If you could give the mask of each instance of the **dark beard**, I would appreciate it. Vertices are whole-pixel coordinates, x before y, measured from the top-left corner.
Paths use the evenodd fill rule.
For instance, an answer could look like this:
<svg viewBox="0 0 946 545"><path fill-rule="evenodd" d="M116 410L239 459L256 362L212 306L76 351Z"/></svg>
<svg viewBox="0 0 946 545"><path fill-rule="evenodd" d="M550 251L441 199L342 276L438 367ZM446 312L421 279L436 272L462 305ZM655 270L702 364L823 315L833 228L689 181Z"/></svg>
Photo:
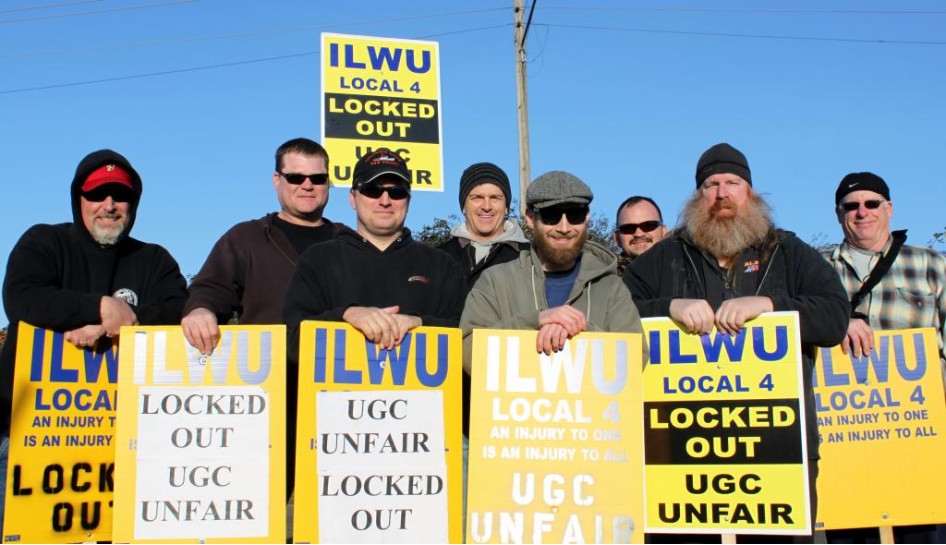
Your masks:
<svg viewBox="0 0 946 545"><path fill-rule="evenodd" d="M567 270L573 266L583 250L584 245L588 238L588 233L587 229L583 229L572 241L573 244L567 248L556 248L551 245L548 240L548 235L543 233L538 229L534 231L534 239L535 249L545 269L549 271L554 271Z"/></svg>
<svg viewBox="0 0 946 545"><path fill-rule="evenodd" d="M712 206L706 207L698 193L686 203L683 215L684 224L693 242L699 247L717 258L732 258L751 246L762 243L773 227L770 209L763 199L752 191L742 209L735 208L731 201L726 200L714 202Z"/></svg>

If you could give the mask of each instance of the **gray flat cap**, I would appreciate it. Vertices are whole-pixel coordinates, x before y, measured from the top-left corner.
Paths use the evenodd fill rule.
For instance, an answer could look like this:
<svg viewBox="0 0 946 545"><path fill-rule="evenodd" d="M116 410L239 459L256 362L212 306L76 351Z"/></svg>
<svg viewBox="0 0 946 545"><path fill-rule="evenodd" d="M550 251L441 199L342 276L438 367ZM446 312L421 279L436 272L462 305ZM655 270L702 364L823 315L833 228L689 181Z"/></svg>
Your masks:
<svg viewBox="0 0 946 545"><path fill-rule="evenodd" d="M564 204L581 205L589 205L593 199L593 194L588 185L572 174L562 171L552 171L541 175L535 179L529 187L526 196L527 206L542 209Z"/></svg>

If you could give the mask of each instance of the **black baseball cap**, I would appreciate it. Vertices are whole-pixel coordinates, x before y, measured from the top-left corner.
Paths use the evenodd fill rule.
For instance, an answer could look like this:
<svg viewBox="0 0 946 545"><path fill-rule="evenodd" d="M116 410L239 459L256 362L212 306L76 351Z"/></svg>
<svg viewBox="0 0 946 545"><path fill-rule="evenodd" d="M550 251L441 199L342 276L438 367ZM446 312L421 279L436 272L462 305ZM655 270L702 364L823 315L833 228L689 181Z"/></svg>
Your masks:
<svg viewBox="0 0 946 545"><path fill-rule="evenodd" d="M355 165L353 175L353 186L355 187L373 182L384 176L390 176L410 187L411 179L410 172L401 156L387 148L379 148L362 156Z"/></svg>

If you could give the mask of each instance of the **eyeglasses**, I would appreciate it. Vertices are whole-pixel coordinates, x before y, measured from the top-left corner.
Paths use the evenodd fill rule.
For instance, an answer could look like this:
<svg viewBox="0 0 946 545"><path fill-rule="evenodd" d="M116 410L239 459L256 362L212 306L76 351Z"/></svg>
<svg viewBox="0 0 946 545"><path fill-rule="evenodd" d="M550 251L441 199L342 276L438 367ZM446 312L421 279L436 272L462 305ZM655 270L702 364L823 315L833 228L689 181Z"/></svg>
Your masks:
<svg viewBox="0 0 946 545"><path fill-rule="evenodd" d="M578 225L583 223L587 217L589 209L586 205L579 207L561 208L555 207L540 209L537 207L533 208L534 212L538 214L541 222L547 225L556 225L560 222L563 215L567 218L568 223L572 225Z"/></svg>
<svg viewBox="0 0 946 545"><path fill-rule="evenodd" d="M99 187L91 191L80 193L88 202L103 202L110 196L115 202L129 203L134 199L134 192L123 186L117 184L113 184Z"/></svg>
<svg viewBox="0 0 946 545"><path fill-rule="evenodd" d="M656 220L650 220L639 223L627 223L618 226L616 230L622 234L627 235L632 235L636 232L638 228L643 232L648 233L653 231L660 227L661 222Z"/></svg>
<svg viewBox="0 0 946 545"><path fill-rule="evenodd" d="M386 192L391 200L402 200L407 198L410 194L409 189L397 185L389 186L380 186L372 184L363 184L356 189L366 197L372 199L379 199Z"/></svg>
<svg viewBox="0 0 946 545"><path fill-rule="evenodd" d="M838 206L846 212L850 212L858 210L862 203L867 209L872 210L877 209L887 201L884 200L868 200L861 202L854 201L842 203Z"/></svg>
<svg viewBox="0 0 946 545"><path fill-rule="evenodd" d="M328 174L326 173L307 174L295 173L285 173L281 171L277 171L281 176L285 178L288 183L292 185L302 185L306 179L309 179L313 185L325 185L328 181Z"/></svg>

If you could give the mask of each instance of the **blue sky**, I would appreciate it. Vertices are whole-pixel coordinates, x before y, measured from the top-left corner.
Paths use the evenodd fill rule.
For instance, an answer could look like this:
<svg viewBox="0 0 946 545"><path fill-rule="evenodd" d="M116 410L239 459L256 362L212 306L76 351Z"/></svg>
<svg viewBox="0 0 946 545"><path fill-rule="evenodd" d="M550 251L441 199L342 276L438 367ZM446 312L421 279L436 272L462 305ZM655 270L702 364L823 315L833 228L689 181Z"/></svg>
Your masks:
<svg viewBox="0 0 946 545"><path fill-rule="evenodd" d="M346 2L210 0L5 0L0 7L0 159L6 171L0 229L0 269L19 236L32 224L70 221L68 187L79 159L92 150L108 147L125 154L142 175L145 191L132 236L167 247L187 274L196 273L216 239L232 225L276 209L271 180L273 151L281 142L299 135L319 139L319 49L321 32L433 40L440 42L445 192L415 194L407 224L416 231L433 219L458 212L457 181L464 167L479 161L495 161L517 180L518 156L512 2L372 1ZM895 228L910 228L910 244L924 244L946 225L942 202L942 156L946 133L946 8L938 1L672 1L664 2L539 0L527 40L532 177L549 170L567 170L586 180L596 194L592 209L612 217L617 203L633 193L655 197L670 224L695 186L693 174L698 156L714 142L731 142L748 156L755 184L774 207L777 223L808 240L836 241L842 237L833 211L833 192L847 172L869 170L883 176L891 186ZM344 188L332 189L326 217L353 224Z"/></svg>

